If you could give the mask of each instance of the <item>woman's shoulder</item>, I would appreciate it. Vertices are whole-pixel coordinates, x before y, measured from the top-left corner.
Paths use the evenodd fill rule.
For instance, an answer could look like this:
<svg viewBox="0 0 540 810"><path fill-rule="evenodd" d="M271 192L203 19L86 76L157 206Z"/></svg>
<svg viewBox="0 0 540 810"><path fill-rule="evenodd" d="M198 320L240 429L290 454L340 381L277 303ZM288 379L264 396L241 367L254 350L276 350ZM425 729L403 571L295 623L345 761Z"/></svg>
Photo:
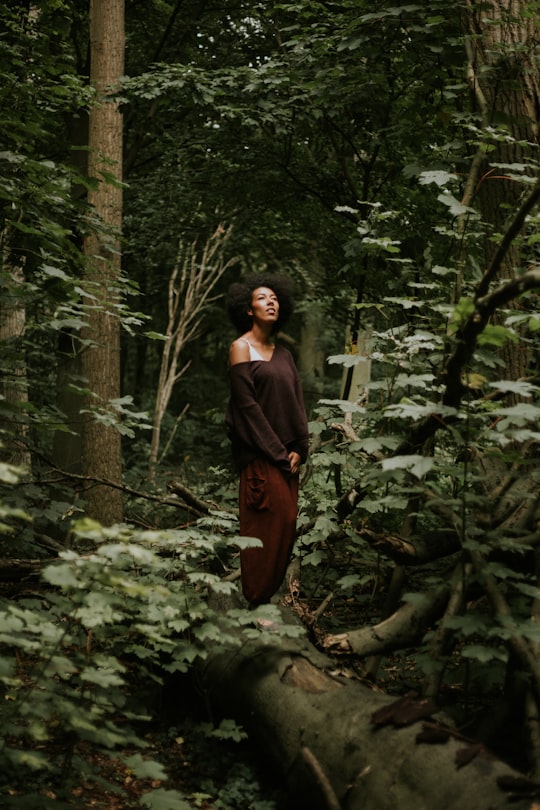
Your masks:
<svg viewBox="0 0 540 810"><path fill-rule="evenodd" d="M229 365L231 366L243 362L248 362L250 359L250 347L248 339L244 336L240 336L231 343L229 350Z"/></svg>

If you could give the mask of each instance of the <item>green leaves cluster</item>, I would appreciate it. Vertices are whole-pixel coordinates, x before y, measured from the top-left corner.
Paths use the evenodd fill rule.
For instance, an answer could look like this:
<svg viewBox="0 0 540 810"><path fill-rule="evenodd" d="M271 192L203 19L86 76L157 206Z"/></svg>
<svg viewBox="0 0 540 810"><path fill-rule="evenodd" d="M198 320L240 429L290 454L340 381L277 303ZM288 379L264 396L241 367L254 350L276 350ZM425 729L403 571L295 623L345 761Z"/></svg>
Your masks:
<svg viewBox="0 0 540 810"><path fill-rule="evenodd" d="M320 497L309 500L309 508L319 515L306 529L300 552L305 564L323 566L319 588L341 590L360 601L377 587L377 574L386 563L366 543L373 536L401 536L427 550L430 562L438 559L437 539L450 532L456 539L429 574L428 591L449 576L454 565L463 565L466 588L494 590L509 607L507 614L485 597L462 605L459 614L442 621L452 641L444 664L425 649L416 660L426 675L447 666L447 677L463 680L463 669L456 671L456 662L468 660L468 675L476 685L485 677L490 689L504 677L504 666L493 669L493 662L508 663L509 650L519 639L537 645L534 607L539 596L535 570L535 506L537 502L540 401L540 386L535 378L524 380L498 379L501 364L487 346L499 348L516 339L512 317L482 332L472 359L462 377L463 388L458 407L444 406L444 370L447 359L457 347L447 323L474 316L472 302L460 302L449 320L446 306L432 307L429 333L424 327L421 307L412 317L407 302L389 301L377 311L388 321L401 305L402 319L397 327L369 333L370 379L363 385L360 400L321 400L317 409L318 421L311 425L315 440L308 494L312 484ZM367 358L353 353L331 357L329 361L342 366L344 375L365 363ZM338 554L349 561L349 574L338 579L332 574L332 559ZM444 302L444 284L434 282L433 299ZM358 504L352 516L348 518L347 499L355 498ZM339 524L335 509L336 499L345 511ZM425 592L405 595L405 601L425 598ZM414 447L412 436L424 436L424 445ZM476 561L472 573L465 573L468 558ZM425 644L431 643L432 633L427 634Z"/></svg>
<svg viewBox="0 0 540 810"><path fill-rule="evenodd" d="M122 525L106 530L87 521L81 521L74 532L74 549L64 552L59 561L48 566L42 575L50 587L32 597L0 605L0 681L4 695L0 711L2 725L0 794L8 807L10 801L30 801L26 784L54 781L60 793L67 792L75 779L97 778L84 755L87 745L116 757L122 749L140 748L140 755L131 757L127 765L141 778L165 779L160 766L145 753L146 744L138 729L152 716L152 696L156 705L164 673L185 672L206 657L208 650L218 644L222 650L240 643L243 624L248 637L257 634L248 611L237 610L223 616L209 608L208 595L228 594L235 588L208 571L208 560L215 556L216 537L203 529L163 532L139 532ZM181 806L162 803L162 789L154 799L145 794L144 803L151 807ZM167 802L179 801L179 795L169 790Z"/></svg>

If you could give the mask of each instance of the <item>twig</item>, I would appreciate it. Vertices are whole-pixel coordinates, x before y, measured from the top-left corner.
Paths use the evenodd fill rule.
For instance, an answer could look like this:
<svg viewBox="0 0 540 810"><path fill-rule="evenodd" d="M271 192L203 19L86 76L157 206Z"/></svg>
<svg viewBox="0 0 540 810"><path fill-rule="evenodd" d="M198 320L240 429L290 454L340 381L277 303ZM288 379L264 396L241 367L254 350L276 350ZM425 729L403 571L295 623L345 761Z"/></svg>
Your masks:
<svg viewBox="0 0 540 810"><path fill-rule="evenodd" d="M315 778L322 792L328 810L342 810L341 805L332 786L319 761L308 747L304 747L300 750L302 756Z"/></svg>
<svg viewBox="0 0 540 810"><path fill-rule="evenodd" d="M58 468L53 468L56 473L64 479L69 479L97 486L107 486L137 498L158 503L165 506L171 506L176 508L187 506L201 515L206 515L215 505L200 499L193 493L185 487L182 487L184 503L146 492L140 491L126 485L115 482L105 478L84 475L65 471ZM27 486L27 482L20 482L20 486ZM178 489L182 486L178 484Z"/></svg>

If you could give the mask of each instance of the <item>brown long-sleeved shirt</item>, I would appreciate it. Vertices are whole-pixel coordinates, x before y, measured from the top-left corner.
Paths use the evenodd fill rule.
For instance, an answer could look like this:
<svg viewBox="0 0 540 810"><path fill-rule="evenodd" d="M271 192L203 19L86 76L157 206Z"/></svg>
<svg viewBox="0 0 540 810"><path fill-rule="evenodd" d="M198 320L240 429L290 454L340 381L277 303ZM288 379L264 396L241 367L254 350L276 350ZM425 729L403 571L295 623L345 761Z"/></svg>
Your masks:
<svg viewBox="0 0 540 810"><path fill-rule="evenodd" d="M233 456L240 469L257 457L267 458L279 467L286 475L290 474L289 452L296 451L304 462L307 456L309 442L307 421L300 378L291 354L285 347L276 345L270 361L257 360L235 364L229 370L231 393L226 415L226 422L232 445Z"/></svg>

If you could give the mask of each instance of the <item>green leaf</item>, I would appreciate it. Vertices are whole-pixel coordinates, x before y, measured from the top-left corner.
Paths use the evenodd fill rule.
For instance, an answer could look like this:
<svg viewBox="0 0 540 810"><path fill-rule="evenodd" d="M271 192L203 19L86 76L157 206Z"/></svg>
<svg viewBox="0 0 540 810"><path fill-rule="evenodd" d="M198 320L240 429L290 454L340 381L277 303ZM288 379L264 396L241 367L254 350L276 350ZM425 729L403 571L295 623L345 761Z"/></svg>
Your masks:
<svg viewBox="0 0 540 810"><path fill-rule="evenodd" d="M540 644L540 627L536 621L528 620L520 623L519 628L520 633L535 644ZM534 596L530 591L528 595L530 595L537 600L538 595ZM533 591L538 589L530 589Z"/></svg>
<svg viewBox="0 0 540 810"><path fill-rule="evenodd" d="M219 727L214 727L207 723L200 724L201 730L209 737L226 740L232 740L236 742L240 742L248 737L247 733L240 727L234 719L226 718L220 721Z"/></svg>
<svg viewBox="0 0 540 810"><path fill-rule="evenodd" d="M489 647L481 645L468 645L462 649L462 654L464 657L473 659L480 663L487 663L496 660L502 661L505 660L505 655L499 650L493 647Z"/></svg>
<svg viewBox="0 0 540 810"><path fill-rule="evenodd" d="M422 607L429 603L429 597L427 594L419 592L408 592L402 595L402 600L406 603L411 604L418 607Z"/></svg>
<svg viewBox="0 0 540 810"><path fill-rule="evenodd" d="M48 265L42 265L40 269L46 275L50 277L57 278L65 281L69 281L70 279L69 275L59 267Z"/></svg>
<svg viewBox="0 0 540 810"><path fill-rule="evenodd" d="M12 675L15 665L15 658L9 658L4 656L0 656L0 679L4 680ZM0 616L0 623L2 622L2 618Z"/></svg>
<svg viewBox="0 0 540 810"><path fill-rule="evenodd" d="M313 531L318 534L325 537L331 534L336 531L337 527L335 520L331 517L324 515L319 515L316 520Z"/></svg>
<svg viewBox="0 0 540 810"><path fill-rule="evenodd" d="M112 686L120 686L124 684L124 680L117 671L110 669L106 669L95 667L86 667L80 675L81 681L88 682L106 689Z"/></svg>
<svg viewBox="0 0 540 810"><path fill-rule="evenodd" d="M140 800L141 805L152 810L192 810L192 804L184 800L184 796L177 791L159 788L143 795Z"/></svg>
<svg viewBox="0 0 540 810"><path fill-rule="evenodd" d="M43 770L52 769L53 765L48 755L31 750L23 751L12 748L6 748L4 751L5 756L16 766L26 768L33 770Z"/></svg>
<svg viewBox="0 0 540 810"><path fill-rule="evenodd" d="M391 496L385 496L374 499L365 498L362 502L362 509L372 514L385 511L389 509L400 511L406 508L407 504L407 500L405 497Z"/></svg>
<svg viewBox="0 0 540 810"><path fill-rule="evenodd" d="M20 477L23 472L23 469L10 464L4 462L0 462L0 481L9 484L16 484Z"/></svg>
<svg viewBox="0 0 540 810"><path fill-rule="evenodd" d="M139 753L137 753L122 760L138 779L148 779L160 781L167 780L168 776L163 766L159 763L153 760L146 759Z"/></svg>
<svg viewBox="0 0 540 810"><path fill-rule="evenodd" d="M457 324L464 323L473 313L475 309L475 305L472 299L466 297L462 297L454 308L452 315L452 321Z"/></svg>
<svg viewBox="0 0 540 810"><path fill-rule="evenodd" d="M333 406L338 408L344 413L365 413L365 408L354 403L346 400L336 399L332 400L328 399L322 399L318 402L323 405Z"/></svg>
<svg viewBox="0 0 540 810"><path fill-rule="evenodd" d="M364 355L357 353L350 353L348 354L332 355L327 358L327 362L330 364L338 364L343 366L346 368L354 366L366 362L370 359ZM322 400L325 402L333 402L333 400Z"/></svg>
<svg viewBox="0 0 540 810"><path fill-rule="evenodd" d="M396 417L405 418L417 421L431 415L436 415L441 417L441 422L445 415L454 416L456 412L453 408L439 406L435 403L431 403L419 405L405 399L402 402L391 405L384 409L384 413L385 417L393 418Z"/></svg>
<svg viewBox="0 0 540 810"><path fill-rule="evenodd" d="M166 341L170 338L165 334L152 331L144 332L144 336L152 340Z"/></svg>
<svg viewBox="0 0 540 810"><path fill-rule="evenodd" d="M513 329L498 325L492 325L488 324L478 336L478 345L493 345L498 347L502 347L509 341L514 342L518 342L518 337Z"/></svg>
<svg viewBox="0 0 540 810"><path fill-rule="evenodd" d="M262 547L262 543L259 538L251 537L238 536L233 538L231 542L233 543L241 549L256 547Z"/></svg>
<svg viewBox="0 0 540 810"><path fill-rule="evenodd" d="M337 580L336 584L345 590L349 590L360 583L361 579L360 575L347 575L342 577Z"/></svg>
<svg viewBox="0 0 540 810"><path fill-rule="evenodd" d="M514 582L513 585L519 592L537 601L540 597L540 589L536 586L523 582ZM537 632L538 638L537 640L540 641L540 627L537 625L532 625L538 628Z"/></svg>
<svg viewBox="0 0 540 810"><path fill-rule="evenodd" d="M457 180L457 175L441 170L432 170L430 171L422 171L419 176L419 183L423 185L434 183L439 186L446 186L449 182Z"/></svg>
<svg viewBox="0 0 540 810"><path fill-rule="evenodd" d="M431 272L435 275L441 276L443 277L449 275L457 275L457 271L456 268L449 267L437 265L435 265L431 268Z"/></svg>
<svg viewBox="0 0 540 810"><path fill-rule="evenodd" d="M383 300L387 302L392 303L398 305L404 309L407 310L414 308L420 309L426 306L427 301L421 300L416 300L409 298L404 298L385 296Z"/></svg>
<svg viewBox="0 0 540 810"><path fill-rule="evenodd" d="M523 397L530 397L538 391L538 387L527 381L521 380L511 381L513 380L500 380L495 382L489 383L489 386L500 391L513 393Z"/></svg>
<svg viewBox="0 0 540 810"><path fill-rule="evenodd" d="M368 437L364 438L362 437L359 443L361 448L364 452L369 454L373 454L380 451L384 445L383 440L373 437Z"/></svg>
<svg viewBox="0 0 540 810"><path fill-rule="evenodd" d="M515 424L522 426L529 422L538 422L540 415L540 409L532 404L528 403L522 403L506 408L499 408L491 411L491 414L502 418L496 427L502 431L506 430L510 424Z"/></svg>
<svg viewBox="0 0 540 810"><path fill-rule="evenodd" d="M486 629L486 621L483 616L473 613L467 613L460 616L449 616L444 621L444 627L458 631L464 636L477 635L485 635Z"/></svg>
<svg viewBox="0 0 540 810"><path fill-rule="evenodd" d="M383 460L381 464L383 471L387 471L397 469L407 470L418 478L424 477L432 468L435 462L435 458L412 454L403 456L395 456Z"/></svg>
<svg viewBox="0 0 540 810"><path fill-rule="evenodd" d="M199 627L192 628L192 633L199 641L203 642L214 641L219 643L223 632L222 628L215 624L209 621L205 622Z"/></svg>
<svg viewBox="0 0 540 810"><path fill-rule="evenodd" d="M316 566L320 564L324 559L324 554L320 549L316 549L303 557L303 564L312 566Z"/></svg>
<svg viewBox="0 0 540 810"><path fill-rule="evenodd" d="M452 216L456 217L461 216L467 213L475 213L474 209L459 202L447 189L445 192L437 196L437 200L441 202L448 207Z"/></svg>
<svg viewBox="0 0 540 810"><path fill-rule="evenodd" d="M428 387L428 384L434 382L434 375L430 374L400 374L396 377L395 384L404 387L414 387L424 389Z"/></svg>
<svg viewBox="0 0 540 810"><path fill-rule="evenodd" d="M46 582L57 587L71 589L75 589L79 587L80 581L75 570L71 564L56 564L46 567L43 571L42 576Z"/></svg>
<svg viewBox="0 0 540 810"><path fill-rule="evenodd" d="M65 656L52 656L47 662L43 672L47 676L57 675L62 676L67 676L77 672L77 668L73 661Z"/></svg>

